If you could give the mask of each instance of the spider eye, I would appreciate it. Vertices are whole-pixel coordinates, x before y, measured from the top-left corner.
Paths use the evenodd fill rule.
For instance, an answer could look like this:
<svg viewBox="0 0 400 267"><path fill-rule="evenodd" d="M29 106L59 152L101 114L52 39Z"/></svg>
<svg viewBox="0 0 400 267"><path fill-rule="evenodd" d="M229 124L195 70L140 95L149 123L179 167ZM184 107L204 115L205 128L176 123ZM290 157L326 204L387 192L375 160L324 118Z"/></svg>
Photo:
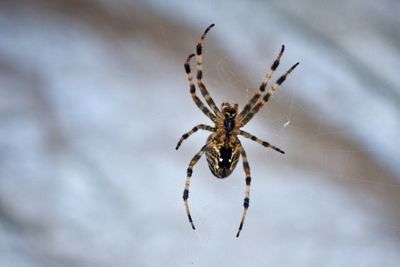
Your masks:
<svg viewBox="0 0 400 267"><path fill-rule="evenodd" d="M228 159L228 162L232 162L232 160L230 159Z"/></svg>
<svg viewBox="0 0 400 267"><path fill-rule="evenodd" d="M219 158L219 162L223 162L223 159L221 158Z"/></svg>

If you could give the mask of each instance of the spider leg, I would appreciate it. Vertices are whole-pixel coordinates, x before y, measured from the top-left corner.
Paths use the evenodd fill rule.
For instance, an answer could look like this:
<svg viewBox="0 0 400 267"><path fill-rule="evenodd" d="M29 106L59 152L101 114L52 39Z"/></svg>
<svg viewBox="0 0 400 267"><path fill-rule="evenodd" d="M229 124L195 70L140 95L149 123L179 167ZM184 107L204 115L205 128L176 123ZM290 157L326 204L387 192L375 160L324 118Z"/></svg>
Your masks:
<svg viewBox="0 0 400 267"><path fill-rule="evenodd" d="M193 166L197 163L201 156L205 151L207 149L208 143L201 148L201 149L192 159L189 164L187 171L187 176L185 184L185 188L183 193L183 197L185 209L190 223L193 229L194 231L195 229L195 228L189 209L188 201L187 200L189 196L189 192L190 180L191 179Z"/></svg>
<svg viewBox="0 0 400 267"><path fill-rule="evenodd" d="M259 90L249 101L245 106L239 115L240 118L242 118L252 109L264 92L266 87L274 72L277 68L278 67L280 62L280 58L282 57L284 50L284 45L282 45L281 49L277 57L267 73L262 83L259 88Z"/></svg>
<svg viewBox="0 0 400 267"><path fill-rule="evenodd" d="M270 98L279 88L281 85L286 79L289 74L298 66L299 62L295 64L283 75L273 84L267 93L263 96L262 100L258 102L246 116L241 120L240 124L243 126L249 122L254 116L263 106Z"/></svg>
<svg viewBox="0 0 400 267"><path fill-rule="evenodd" d="M216 118L216 117L203 103L197 96L196 93L195 85L193 82L193 76L191 72L190 64L189 63L191 59L191 58L195 56L194 54L190 54L187 59L184 65L185 70L190 87L190 92L193 99L198 108L208 117L214 122Z"/></svg>
<svg viewBox="0 0 400 267"><path fill-rule="evenodd" d="M236 237L239 237L241 231L244 223L248 207L249 207L249 202L250 188L251 180L249 163L248 162L246 153L242 145L240 145L240 151L242 158L243 163L243 167L246 177L246 185L244 202L243 206L244 208L241 220Z"/></svg>
<svg viewBox="0 0 400 267"><path fill-rule="evenodd" d="M184 134L183 134L178 143L176 147L176 151L179 148L183 141L198 130L200 129L209 131L214 132L216 131L216 129L210 126L202 124L200 124L194 127L188 132Z"/></svg>
<svg viewBox="0 0 400 267"><path fill-rule="evenodd" d="M252 140L253 141L257 142L259 144L263 145L264 147L268 147L275 150L275 151L279 152L283 154L285 154L285 152L279 148L269 143L257 138L257 137L245 131L241 130L239 130L239 135L241 135Z"/></svg>
<svg viewBox="0 0 400 267"><path fill-rule="evenodd" d="M197 70L197 74L196 76L199 88L200 88L201 93L213 112L218 115L220 112L218 108L213 100L210 95L206 87L202 81L203 71L203 64L202 49L205 37L208 32L215 24L211 24L204 32L200 38L196 47L196 54Z"/></svg>

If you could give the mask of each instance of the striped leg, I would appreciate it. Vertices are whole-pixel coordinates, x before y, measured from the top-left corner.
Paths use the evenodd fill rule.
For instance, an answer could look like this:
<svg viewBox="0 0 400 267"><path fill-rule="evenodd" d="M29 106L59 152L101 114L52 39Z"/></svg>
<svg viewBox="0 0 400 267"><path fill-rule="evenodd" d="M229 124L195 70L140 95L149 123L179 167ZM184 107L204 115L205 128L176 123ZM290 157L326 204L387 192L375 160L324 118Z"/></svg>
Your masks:
<svg viewBox="0 0 400 267"><path fill-rule="evenodd" d="M282 57L284 50L284 45L282 45L282 47L278 55L267 74L266 75L262 83L259 88L259 90L249 101L245 106L239 115L241 119L242 118L251 110L264 92L266 87L274 72L277 68L278 67L280 62L280 58Z"/></svg>
<svg viewBox="0 0 400 267"><path fill-rule="evenodd" d="M294 65L283 75L273 84L269 90L264 96L262 100L256 104L256 106L252 108L252 110L244 117L240 123L243 126L249 122L253 117L263 106L269 99L279 88L281 85L286 79L289 74L297 67L299 63L298 62Z"/></svg>
<svg viewBox="0 0 400 267"><path fill-rule="evenodd" d="M239 135L241 135L254 141L258 143L259 144L263 145L264 147L268 147L275 150L275 151L279 152L283 154L285 154L285 152L279 148L269 143L259 139L255 136L249 133L242 130L239 130Z"/></svg>
<svg viewBox="0 0 400 267"><path fill-rule="evenodd" d="M208 32L214 25L215 24L211 24L205 31L200 38L196 47L196 51L197 57L196 55L197 69L197 74L196 76L199 88L204 98L211 109L215 114L219 114L220 112L218 108L215 103L211 97L204 84L202 81L203 71L203 66L202 49L205 37Z"/></svg>
<svg viewBox="0 0 400 267"><path fill-rule="evenodd" d="M193 222L189 209L188 201L187 200L189 196L189 191L190 181L192 174L192 170L193 166L197 163L201 156L205 151L208 145L209 144L205 144L201 149L192 159L189 164L187 171L187 175L184 192L183 193L183 198L186 212L190 223L193 229L194 230L195 230L195 226L194 226Z"/></svg>
<svg viewBox="0 0 400 267"><path fill-rule="evenodd" d="M243 166L246 177L246 188L245 192L244 205L243 203L244 208L241 220L238 231L236 235L236 237L239 237L241 231L244 223L248 207L249 207L249 203L250 187L251 182L250 169L246 154L246 153L242 145L240 149L243 163Z"/></svg>
<svg viewBox="0 0 400 267"><path fill-rule="evenodd" d="M193 78L189 62L190 62L191 58L195 56L194 54L190 54L187 59L184 65L185 70L190 87L190 92L193 99L198 108L208 117L214 122L216 117L215 116L203 103L197 96L195 90L196 92L195 86L193 82Z"/></svg>
<svg viewBox="0 0 400 267"><path fill-rule="evenodd" d="M184 134L183 134L178 143L176 147L176 151L179 148L183 141L198 130L200 129L209 131L214 132L216 131L216 129L210 126L202 124L200 124L194 127L188 132Z"/></svg>

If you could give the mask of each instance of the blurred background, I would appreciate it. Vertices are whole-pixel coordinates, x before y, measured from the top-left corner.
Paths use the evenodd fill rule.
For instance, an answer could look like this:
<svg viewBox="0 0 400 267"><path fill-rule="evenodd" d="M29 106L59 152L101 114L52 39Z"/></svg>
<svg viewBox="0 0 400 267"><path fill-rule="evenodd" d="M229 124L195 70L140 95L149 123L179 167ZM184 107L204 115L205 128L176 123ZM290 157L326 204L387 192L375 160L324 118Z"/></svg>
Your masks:
<svg viewBox="0 0 400 267"><path fill-rule="evenodd" d="M400 19L400 3L394 0L372 1L353 0L347 1L197 1L61 0L2 1L0 5L0 267L73 266L309 266L399 266L400 258L400 130ZM242 140L248 156L253 177L249 211L240 239L234 238L241 216L245 185L245 177L241 163L228 179L214 179L203 157L194 169L189 201L197 231L191 230L183 206L182 195L188 162L205 142L208 134L200 131L184 142L179 151L174 150L180 136L199 123L212 123L196 107L191 98L183 66L185 58L192 52L201 33L211 22L216 24L207 37L204 52L204 81L218 105L224 101L244 105L255 92L283 43L287 48L274 79L299 60L300 65L285 82L280 90L244 129L284 150L286 154L282 155L248 140Z"/></svg>

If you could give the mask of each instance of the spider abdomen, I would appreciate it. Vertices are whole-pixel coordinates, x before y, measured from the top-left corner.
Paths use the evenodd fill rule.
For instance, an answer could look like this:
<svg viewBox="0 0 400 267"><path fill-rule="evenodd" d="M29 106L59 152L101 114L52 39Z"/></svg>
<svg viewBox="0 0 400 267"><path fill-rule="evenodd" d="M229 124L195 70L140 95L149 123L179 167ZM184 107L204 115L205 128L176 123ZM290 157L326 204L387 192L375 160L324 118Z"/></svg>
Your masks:
<svg viewBox="0 0 400 267"><path fill-rule="evenodd" d="M220 144L214 143L209 146L205 153L206 153L207 162L211 172L218 178L226 178L232 173L235 168L237 164L239 159L240 153L238 146L230 144Z"/></svg>

